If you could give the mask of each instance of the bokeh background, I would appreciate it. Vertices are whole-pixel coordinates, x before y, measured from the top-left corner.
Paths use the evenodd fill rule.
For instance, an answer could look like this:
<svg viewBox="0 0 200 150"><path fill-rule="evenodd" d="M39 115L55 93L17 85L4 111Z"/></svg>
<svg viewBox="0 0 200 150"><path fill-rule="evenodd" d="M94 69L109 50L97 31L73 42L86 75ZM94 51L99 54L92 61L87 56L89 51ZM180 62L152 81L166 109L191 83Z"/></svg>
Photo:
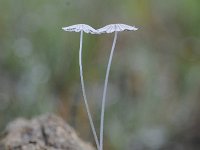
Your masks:
<svg viewBox="0 0 200 150"><path fill-rule="evenodd" d="M98 0L36 0L32 1L24 0L0 0L0 132L4 129L7 123L17 117L31 117L48 112L58 114L74 127L80 136L86 141L94 143L84 105L80 84L78 62L79 34L61 31L61 27L81 23L89 24L95 28L99 28L109 23L123 23L139 27L138 31L120 33L118 38L110 75L106 106L105 123L105 149L114 150L200 150L200 144L200 38L200 0L122 0ZM92 35L84 34L83 58L84 74L89 102L97 130L99 130L101 99L107 63L114 34Z"/></svg>

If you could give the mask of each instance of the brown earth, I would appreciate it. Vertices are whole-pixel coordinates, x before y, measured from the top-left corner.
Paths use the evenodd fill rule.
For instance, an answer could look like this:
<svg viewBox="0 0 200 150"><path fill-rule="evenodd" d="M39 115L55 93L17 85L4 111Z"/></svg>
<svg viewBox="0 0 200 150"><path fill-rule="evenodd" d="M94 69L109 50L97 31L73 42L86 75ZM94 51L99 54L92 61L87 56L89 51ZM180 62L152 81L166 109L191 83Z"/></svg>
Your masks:
<svg viewBox="0 0 200 150"><path fill-rule="evenodd" d="M17 119L9 124L1 137L0 146L0 150L96 150L88 143L84 142L78 137L76 133L65 121L58 117L57 116L48 114L49 115L44 115L34 118L31 120L29 120L21 118Z"/></svg>

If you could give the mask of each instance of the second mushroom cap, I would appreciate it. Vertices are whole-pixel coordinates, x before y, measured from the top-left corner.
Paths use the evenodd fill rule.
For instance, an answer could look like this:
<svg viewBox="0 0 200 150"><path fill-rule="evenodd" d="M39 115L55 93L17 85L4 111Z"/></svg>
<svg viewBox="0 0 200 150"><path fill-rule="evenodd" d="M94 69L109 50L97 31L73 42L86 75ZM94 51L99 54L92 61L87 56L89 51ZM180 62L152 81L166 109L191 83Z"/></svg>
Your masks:
<svg viewBox="0 0 200 150"><path fill-rule="evenodd" d="M134 27L136 26L131 26L124 24L109 24L111 25L107 25L97 30L97 31L99 34L104 33L111 33L117 31L117 32L124 31L133 31L131 30L135 31L139 28Z"/></svg>

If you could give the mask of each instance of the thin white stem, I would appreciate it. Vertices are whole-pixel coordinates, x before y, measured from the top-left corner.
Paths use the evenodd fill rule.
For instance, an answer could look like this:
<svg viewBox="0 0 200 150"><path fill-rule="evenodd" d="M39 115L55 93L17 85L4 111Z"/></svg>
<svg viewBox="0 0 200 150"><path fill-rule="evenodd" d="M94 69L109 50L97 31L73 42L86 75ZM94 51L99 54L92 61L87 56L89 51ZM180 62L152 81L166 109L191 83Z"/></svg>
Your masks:
<svg viewBox="0 0 200 150"><path fill-rule="evenodd" d="M100 130L100 150L103 150L103 137L104 121L105 105L106 94L107 90L108 79L111 65L113 54L114 51L117 38L117 33L118 33L116 30L113 42L111 51L108 64L106 74L104 86L103 95L102 102L101 115Z"/></svg>
<svg viewBox="0 0 200 150"><path fill-rule="evenodd" d="M98 150L99 150L99 143L98 139L94 125L91 114L90 112L88 103L86 95L84 81L83 76L82 61L82 51L83 35L83 31L81 31L80 38L80 42L79 57L79 62L80 72L81 84L83 95L84 100L86 108L86 109L88 116L90 124L94 137L97 147Z"/></svg>

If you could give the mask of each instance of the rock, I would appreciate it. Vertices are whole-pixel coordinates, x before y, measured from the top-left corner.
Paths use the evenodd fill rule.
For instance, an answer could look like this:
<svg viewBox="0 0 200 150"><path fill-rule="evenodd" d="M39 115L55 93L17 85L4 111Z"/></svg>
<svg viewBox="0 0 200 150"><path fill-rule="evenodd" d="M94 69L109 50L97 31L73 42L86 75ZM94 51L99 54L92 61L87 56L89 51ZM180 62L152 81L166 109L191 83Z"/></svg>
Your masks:
<svg viewBox="0 0 200 150"><path fill-rule="evenodd" d="M31 120L27 120L22 118L20 118L12 122L8 125L4 134L0 142L0 150L96 150L89 144L84 142L79 138L74 130L60 118L54 115L53 115L47 114L49 115L43 115L35 118Z"/></svg>

